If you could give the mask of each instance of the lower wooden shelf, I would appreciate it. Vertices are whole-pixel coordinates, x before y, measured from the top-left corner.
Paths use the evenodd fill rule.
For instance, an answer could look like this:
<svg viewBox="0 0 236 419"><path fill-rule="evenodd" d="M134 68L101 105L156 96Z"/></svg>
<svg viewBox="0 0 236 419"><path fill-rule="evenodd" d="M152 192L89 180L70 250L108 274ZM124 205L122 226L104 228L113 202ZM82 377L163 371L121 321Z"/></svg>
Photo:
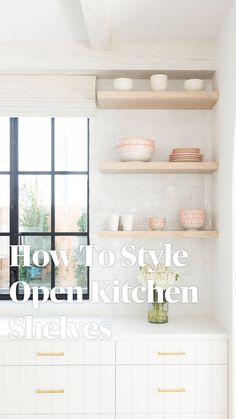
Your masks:
<svg viewBox="0 0 236 419"><path fill-rule="evenodd" d="M155 231L146 230L142 231L99 231L98 234L99 237L108 238L129 238L127 237L134 238L218 238L218 232L213 230L209 230L185 231L179 230L181 231L166 231L168 230L160 231Z"/></svg>

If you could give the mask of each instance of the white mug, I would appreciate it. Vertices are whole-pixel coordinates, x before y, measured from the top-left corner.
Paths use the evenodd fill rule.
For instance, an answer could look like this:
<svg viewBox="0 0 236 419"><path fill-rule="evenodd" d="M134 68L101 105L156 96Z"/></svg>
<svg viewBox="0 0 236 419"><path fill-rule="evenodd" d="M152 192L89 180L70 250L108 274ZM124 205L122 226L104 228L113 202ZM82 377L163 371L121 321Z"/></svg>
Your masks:
<svg viewBox="0 0 236 419"><path fill-rule="evenodd" d="M150 77L150 81L152 90L157 91L163 91L167 90L168 78L168 76L164 74L155 74L157 75L153 75Z"/></svg>
<svg viewBox="0 0 236 419"><path fill-rule="evenodd" d="M126 214L121 216L121 221L123 228L124 231L132 231L133 229L133 219L134 219L133 215L129 214Z"/></svg>
<svg viewBox="0 0 236 419"><path fill-rule="evenodd" d="M119 226L119 218L120 218L118 214L112 214L109 216L108 223L108 230L111 231L117 231Z"/></svg>

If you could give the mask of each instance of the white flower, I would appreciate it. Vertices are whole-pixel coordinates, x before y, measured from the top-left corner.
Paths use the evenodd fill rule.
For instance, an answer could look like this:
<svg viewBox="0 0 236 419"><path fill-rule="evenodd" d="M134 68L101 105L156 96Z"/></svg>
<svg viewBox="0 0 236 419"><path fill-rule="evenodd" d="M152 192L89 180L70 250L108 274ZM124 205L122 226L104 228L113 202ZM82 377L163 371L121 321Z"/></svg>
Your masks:
<svg viewBox="0 0 236 419"><path fill-rule="evenodd" d="M147 287L147 281L152 280L153 282L153 287L157 287L158 286L164 288L162 289L166 289L169 287L173 286L175 283L179 278L179 274L177 274L170 269L170 268L163 265L158 265L154 267L153 268L151 265L147 265L143 267L140 267L137 277L139 281L143 286Z"/></svg>

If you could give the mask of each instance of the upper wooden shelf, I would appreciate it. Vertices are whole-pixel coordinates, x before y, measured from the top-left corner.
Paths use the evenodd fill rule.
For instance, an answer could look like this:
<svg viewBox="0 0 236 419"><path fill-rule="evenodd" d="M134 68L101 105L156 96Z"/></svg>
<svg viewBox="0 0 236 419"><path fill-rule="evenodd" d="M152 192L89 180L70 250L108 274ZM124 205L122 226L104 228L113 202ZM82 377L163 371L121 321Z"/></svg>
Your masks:
<svg viewBox="0 0 236 419"><path fill-rule="evenodd" d="M147 174L207 174L212 173L218 170L218 162L102 162L99 166L100 172L104 174L134 174L136 173Z"/></svg>
<svg viewBox="0 0 236 419"><path fill-rule="evenodd" d="M216 103L219 97L217 91L198 91L194 92L190 91L166 91L162 92L150 91L97 91L97 102L99 107L103 109L212 109Z"/></svg>

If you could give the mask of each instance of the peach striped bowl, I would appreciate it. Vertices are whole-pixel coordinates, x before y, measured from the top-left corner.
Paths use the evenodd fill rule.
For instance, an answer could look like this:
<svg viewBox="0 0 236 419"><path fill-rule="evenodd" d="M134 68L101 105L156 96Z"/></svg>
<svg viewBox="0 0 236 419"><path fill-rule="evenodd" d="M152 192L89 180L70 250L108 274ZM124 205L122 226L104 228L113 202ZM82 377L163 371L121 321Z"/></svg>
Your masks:
<svg viewBox="0 0 236 419"><path fill-rule="evenodd" d="M158 217L152 217L154 218L149 218L149 226L151 229L152 230L159 230L159 231L164 229L166 225L166 218Z"/></svg>
<svg viewBox="0 0 236 419"><path fill-rule="evenodd" d="M188 209L183 209L179 211L179 221L182 226L183 227L188 230L197 230L203 227L205 224L207 216L207 213L205 209L192 209L194 210Z"/></svg>
<svg viewBox="0 0 236 419"><path fill-rule="evenodd" d="M126 161L148 161L151 159L154 149L155 148L151 145L137 144L123 144L125 145L120 145L116 147L116 151L118 156L120 160L121 161L125 162Z"/></svg>
<svg viewBox="0 0 236 419"><path fill-rule="evenodd" d="M155 141L151 139L137 138L133 137L135 138L130 138L122 139L118 140L118 145L138 144L139 145L149 145L155 147Z"/></svg>

